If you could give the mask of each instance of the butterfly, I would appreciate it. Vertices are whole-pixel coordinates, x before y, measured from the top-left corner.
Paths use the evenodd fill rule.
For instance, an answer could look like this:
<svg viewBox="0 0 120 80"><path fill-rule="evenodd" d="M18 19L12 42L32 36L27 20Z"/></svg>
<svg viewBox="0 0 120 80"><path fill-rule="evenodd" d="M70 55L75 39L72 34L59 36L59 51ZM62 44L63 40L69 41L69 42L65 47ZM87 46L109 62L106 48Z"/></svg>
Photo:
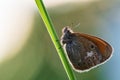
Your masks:
<svg viewBox="0 0 120 80"><path fill-rule="evenodd" d="M79 72L83 72L91 70L91 69L96 67L104 63L110 59L112 55L112 52L113 50L111 45L102 39L101 39L97 37L82 33L77 32L73 32L69 27L64 27L62 30L62 34L63 32L61 39L61 43L64 47L64 49L66 53L68 59L70 63L75 70Z"/></svg>

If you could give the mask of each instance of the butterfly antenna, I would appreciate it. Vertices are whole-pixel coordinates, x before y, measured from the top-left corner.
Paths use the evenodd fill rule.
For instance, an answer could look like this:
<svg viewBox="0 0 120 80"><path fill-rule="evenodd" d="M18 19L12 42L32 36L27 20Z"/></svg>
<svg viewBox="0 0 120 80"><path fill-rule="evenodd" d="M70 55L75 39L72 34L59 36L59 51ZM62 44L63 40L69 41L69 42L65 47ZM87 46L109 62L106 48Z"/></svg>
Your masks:
<svg viewBox="0 0 120 80"><path fill-rule="evenodd" d="M79 23L74 27L72 28L76 28L80 26L80 23Z"/></svg>

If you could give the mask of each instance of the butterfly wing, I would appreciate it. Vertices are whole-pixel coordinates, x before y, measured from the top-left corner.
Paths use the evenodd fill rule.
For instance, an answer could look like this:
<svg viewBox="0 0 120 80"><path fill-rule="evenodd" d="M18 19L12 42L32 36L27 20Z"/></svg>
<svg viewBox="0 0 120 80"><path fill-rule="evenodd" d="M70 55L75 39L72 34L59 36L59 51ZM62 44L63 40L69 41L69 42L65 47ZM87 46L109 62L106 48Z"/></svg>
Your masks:
<svg viewBox="0 0 120 80"><path fill-rule="evenodd" d="M86 38L96 44L98 48L99 49L101 54L103 58L103 62L109 58L110 58L110 57L112 53L112 48L110 44L109 44L105 41L97 37L86 34L80 33L79 35Z"/></svg>

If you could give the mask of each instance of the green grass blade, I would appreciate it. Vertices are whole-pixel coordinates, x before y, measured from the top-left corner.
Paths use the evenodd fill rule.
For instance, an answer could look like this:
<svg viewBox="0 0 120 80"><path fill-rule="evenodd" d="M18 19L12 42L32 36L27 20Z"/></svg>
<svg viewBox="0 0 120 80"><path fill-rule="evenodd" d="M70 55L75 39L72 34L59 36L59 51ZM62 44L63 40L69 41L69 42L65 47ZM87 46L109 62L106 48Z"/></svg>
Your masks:
<svg viewBox="0 0 120 80"><path fill-rule="evenodd" d="M69 64L69 62L68 62L63 49L61 46L60 42L58 38L53 25L51 20L50 19L50 18L47 12L42 0L35 0L38 8L41 16L46 26L47 30L48 31L53 43L54 43L56 49L61 60L65 70L68 76L69 80L76 80L72 70Z"/></svg>

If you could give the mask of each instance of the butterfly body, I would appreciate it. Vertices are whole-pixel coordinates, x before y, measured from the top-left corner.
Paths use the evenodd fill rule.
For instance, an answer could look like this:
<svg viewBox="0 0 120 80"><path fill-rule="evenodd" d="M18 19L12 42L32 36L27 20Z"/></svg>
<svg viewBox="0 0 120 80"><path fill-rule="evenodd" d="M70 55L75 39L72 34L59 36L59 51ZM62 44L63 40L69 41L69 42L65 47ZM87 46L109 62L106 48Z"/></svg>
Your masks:
<svg viewBox="0 0 120 80"><path fill-rule="evenodd" d="M110 58L112 52L112 48L108 43L101 39L93 36L91 36L87 34L77 33L73 32L70 28L66 27L63 30L63 34L61 38L61 41L64 46L64 48L67 54L68 58L70 62L74 68L75 70L80 71L85 71L90 69L104 62L108 59Z"/></svg>

